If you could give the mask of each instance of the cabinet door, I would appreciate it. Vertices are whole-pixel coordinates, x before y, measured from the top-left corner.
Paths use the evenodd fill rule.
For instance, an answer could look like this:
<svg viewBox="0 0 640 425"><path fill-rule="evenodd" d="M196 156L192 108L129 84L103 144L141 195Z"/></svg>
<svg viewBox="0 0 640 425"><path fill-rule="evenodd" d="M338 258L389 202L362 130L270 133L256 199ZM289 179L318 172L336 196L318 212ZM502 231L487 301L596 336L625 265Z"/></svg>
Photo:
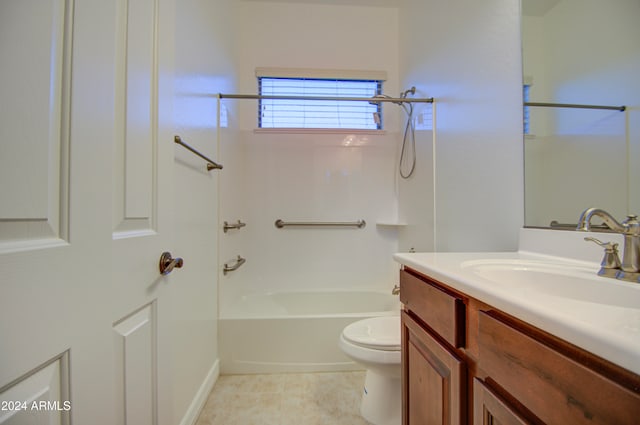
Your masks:
<svg viewBox="0 0 640 425"><path fill-rule="evenodd" d="M465 417L463 409L466 401L465 393L465 369L463 361L442 344L406 313L402 311L402 373L403 425L429 425L448 424L453 425L465 423Z"/></svg>
<svg viewBox="0 0 640 425"><path fill-rule="evenodd" d="M508 404L498 397L487 387L479 380L476 378L474 379L473 420L473 425L525 425L530 423L523 419L512 410Z"/></svg>

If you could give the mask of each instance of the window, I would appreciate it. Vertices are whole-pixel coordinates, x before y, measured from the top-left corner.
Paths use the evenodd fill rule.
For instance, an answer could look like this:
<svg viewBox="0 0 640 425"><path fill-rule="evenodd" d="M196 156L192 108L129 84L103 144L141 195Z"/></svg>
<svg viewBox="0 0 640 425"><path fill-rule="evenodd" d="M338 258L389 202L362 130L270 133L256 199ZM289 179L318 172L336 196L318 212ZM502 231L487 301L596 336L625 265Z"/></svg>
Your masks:
<svg viewBox="0 0 640 425"><path fill-rule="evenodd" d="M260 99L258 113L258 128L299 128L322 129L354 129L377 130L382 129L382 110L381 103L373 104L362 101L287 99ZM276 96L347 97L369 98L382 93L382 80L276 77L258 76L259 94Z"/></svg>
<svg viewBox="0 0 640 425"><path fill-rule="evenodd" d="M530 106L524 106L523 111L523 119L524 133L525 135L530 133ZM529 97L530 85L525 84L523 87L523 99L525 103L529 101Z"/></svg>
<svg viewBox="0 0 640 425"><path fill-rule="evenodd" d="M523 130L525 135L531 134L530 127L530 106L523 106ZM523 99L524 103L529 102L530 98L530 92L531 84L524 83L523 88Z"/></svg>

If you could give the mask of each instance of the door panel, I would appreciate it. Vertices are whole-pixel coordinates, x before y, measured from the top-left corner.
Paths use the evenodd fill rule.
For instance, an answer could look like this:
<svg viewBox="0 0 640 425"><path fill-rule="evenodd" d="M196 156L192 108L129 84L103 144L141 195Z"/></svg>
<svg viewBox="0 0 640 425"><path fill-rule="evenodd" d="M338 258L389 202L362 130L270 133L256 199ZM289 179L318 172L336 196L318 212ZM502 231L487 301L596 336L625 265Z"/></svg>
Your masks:
<svg viewBox="0 0 640 425"><path fill-rule="evenodd" d="M160 112L171 107L172 93L167 85L160 85L159 73L166 77L171 76L172 58L170 49L160 51L159 46L172 45L166 41L173 36L170 27L160 27L160 0L121 0L119 4L115 58L116 68L115 101L116 105L112 192L113 226L111 246L111 263L112 289L117 298L111 311L116 341L116 389L122 409L121 423L148 425L161 423L171 416L171 405L158 401L171 399L170 386L166 384L170 373L168 351L158 349L159 341L170 341L166 318L161 317L170 311L167 301L168 290L174 275L160 276L158 265L161 253L170 250L173 242L171 217L173 189L172 180L172 129L169 121L158 119ZM170 1L163 0L165 13L172 11Z"/></svg>
<svg viewBox="0 0 640 425"><path fill-rule="evenodd" d="M157 182L155 178L157 143L157 111L158 89L157 67L158 53L157 49L158 13L157 0L139 0L133 1L123 0L119 10L118 45L116 53L117 75L116 95L117 109L116 123L118 134L115 145L114 184L114 238L144 235L154 230L154 201L157 196Z"/></svg>
<svg viewBox="0 0 640 425"><path fill-rule="evenodd" d="M70 425L70 411L71 407L69 389L69 357L67 351L6 386L6 389L0 388L0 424L9 425L19 425L35 423L43 423L59 425Z"/></svg>
<svg viewBox="0 0 640 425"><path fill-rule="evenodd" d="M155 304L149 304L136 312L114 324L114 329L116 336L115 344L116 362L116 368L115 373L118 378L118 386L123 388L123 404L119 410L123 415L123 423L130 424L148 425L157 423L155 417L156 408L155 385L157 381L155 358L157 358L157 347L155 331L157 326Z"/></svg>
<svg viewBox="0 0 640 425"><path fill-rule="evenodd" d="M62 341L61 335L68 332L62 325L68 313L61 307L74 302L66 272L72 269L74 260L69 242L69 176L70 80L71 36L73 28L73 1L55 0L0 1L0 54L3 60L0 82L0 339L0 386L7 395L27 376L69 348L69 341Z"/></svg>
<svg viewBox="0 0 640 425"><path fill-rule="evenodd" d="M112 186L113 212L111 250L111 262L112 291L116 296L111 313L118 357L116 365L116 389L122 408L122 423L133 423L142 425L164 423L170 418L172 405L159 400L171 400L169 350L157 348L171 339L167 316L170 311L168 292L178 270L167 276L161 276L158 265L161 253L172 249L173 153L173 131L166 110L171 108L173 92L170 84L172 72L172 26L160 24L161 20L171 21L172 0L120 0L119 5L115 55L116 73L115 95L116 111L115 117L116 137L113 145Z"/></svg>
<svg viewBox="0 0 640 425"><path fill-rule="evenodd" d="M160 277L157 264L161 253L172 248L172 154L171 101L173 27L163 24L172 20L173 0L23 0L0 2L0 50L4 62L0 84L0 290L0 400L17 397L70 403L69 413L48 411L47 423L138 424L165 424L171 416L170 366L169 349L158 350L158 344L170 345L166 314L171 311L167 290L173 276ZM13 413L0 422L25 423L24 414L41 415L31 411Z"/></svg>
<svg viewBox="0 0 640 425"><path fill-rule="evenodd" d="M39 1L31 0L17 2L5 1L0 4L0 54L3 59L0 98L4 100L0 118L0 191L2 198L0 205L0 252L38 248L45 246L58 245L67 239L68 146L70 71L69 67L71 23L70 13L71 3L64 0ZM34 116L40 119L25 122L25 118Z"/></svg>

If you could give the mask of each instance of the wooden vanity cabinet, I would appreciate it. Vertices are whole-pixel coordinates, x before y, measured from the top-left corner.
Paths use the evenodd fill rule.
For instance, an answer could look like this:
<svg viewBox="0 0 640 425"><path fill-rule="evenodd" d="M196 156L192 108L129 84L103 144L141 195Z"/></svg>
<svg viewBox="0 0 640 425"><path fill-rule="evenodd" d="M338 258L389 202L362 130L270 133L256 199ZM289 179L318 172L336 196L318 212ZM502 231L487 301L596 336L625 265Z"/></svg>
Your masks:
<svg viewBox="0 0 640 425"><path fill-rule="evenodd" d="M498 424L505 425L536 424L570 424L631 425L640 424L640 376L474 299L405 266L400 273L400 299L404 306L401 314L402 332L402 375L403 425L462 424Z"/></svg>
<svg viewBox="0 0 640 425"><path fill-rule="evenodd" d="M445 424L456 425L467 424L466 390L466 365L455 346L464 346L464 302L460 297L415 275L403 270L401 274L400 287L400 299L405 308L401 313L402 375L403 425L418 425Z"/></svg>

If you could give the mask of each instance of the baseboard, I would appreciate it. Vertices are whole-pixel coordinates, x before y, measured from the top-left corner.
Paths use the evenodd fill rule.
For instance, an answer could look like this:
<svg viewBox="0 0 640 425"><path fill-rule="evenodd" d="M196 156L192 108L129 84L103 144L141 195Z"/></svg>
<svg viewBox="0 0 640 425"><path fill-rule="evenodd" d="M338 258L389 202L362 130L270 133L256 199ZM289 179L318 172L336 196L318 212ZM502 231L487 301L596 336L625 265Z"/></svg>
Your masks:
<svg viewBox="0 0 640 425"><path fill-rule="evenodd" d="M189 406L180 424L181 425L194 425L204 406L210 393L220 374L220 363L218 358L213 365Z"/></svg>

